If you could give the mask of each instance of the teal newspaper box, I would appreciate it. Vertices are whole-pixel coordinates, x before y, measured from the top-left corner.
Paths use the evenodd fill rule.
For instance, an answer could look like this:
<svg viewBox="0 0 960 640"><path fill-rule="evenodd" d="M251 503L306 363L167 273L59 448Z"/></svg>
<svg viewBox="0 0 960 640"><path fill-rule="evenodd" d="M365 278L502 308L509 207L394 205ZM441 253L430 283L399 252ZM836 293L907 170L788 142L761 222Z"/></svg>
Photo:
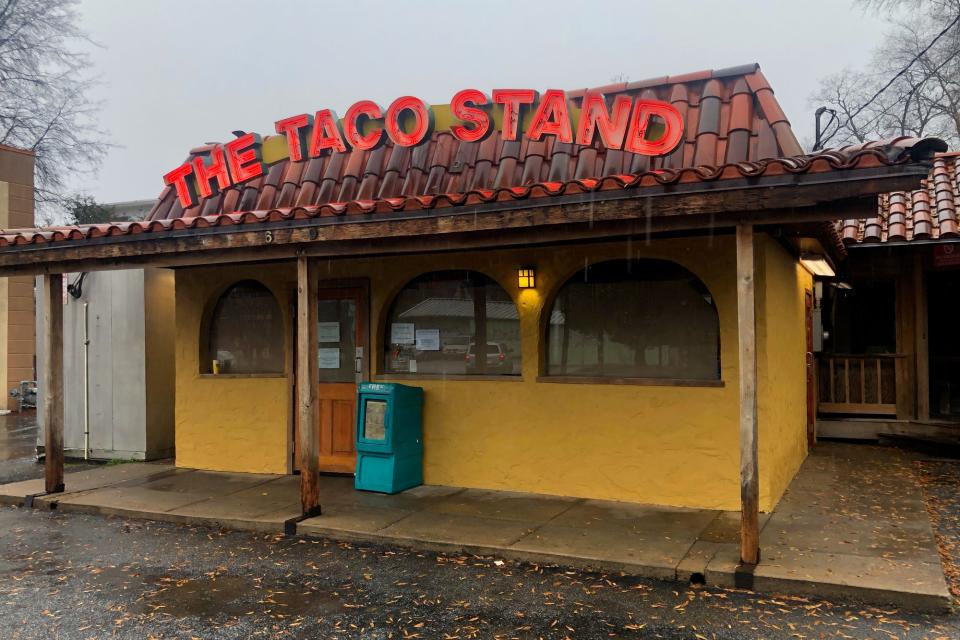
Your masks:
<svg viewBox="0 0 960 640"><path fill-rule="evenodd" d="M421 388L392 383L362 383L358 390L356 418L356 446L357 456L355 489L392 494L423 484L422 460L423 456L422 429L422 414L423 392Z"/></svg>

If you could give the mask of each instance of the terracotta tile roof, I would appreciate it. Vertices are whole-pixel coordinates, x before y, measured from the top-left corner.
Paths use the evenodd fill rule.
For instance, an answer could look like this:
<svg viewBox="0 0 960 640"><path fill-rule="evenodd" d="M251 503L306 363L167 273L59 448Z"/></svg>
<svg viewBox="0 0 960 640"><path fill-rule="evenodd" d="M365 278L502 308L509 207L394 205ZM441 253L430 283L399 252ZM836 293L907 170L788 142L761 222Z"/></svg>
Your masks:
<svg viewBox="0 0 960 640"><path fill-rule="evenodd" d="M960 163L960 152L938 154L935 159L928 178L923 180L920 189L908 192L892 192L879 196L876 216L872 218L837 221L836 227L846 245L876 243L906 243L917 240L925 241L960 237Z"/></svg>
<svg viewBox="0 0 960 640"><path fill-rule="evenodd" d="M445 131L434 132L430 143L411 149L386 144L372 151L356 151L297 162L283 160L271 166L265 176L203 200L185 212L170 187L164 190L145 221L41 229L0 231L0 247L220 226L358 214L409 211L500 202L505 203L543 197L721 181L881 167L924 158L945 148L940 140L903 138L805 155L757 64L595 88L606 95L623 93L672 102L686 117L686 137L675 152L658 159L601 148L555 143L552 138L539 142L503 141L497 132L481 143L461 144ZM586 90L567 92L573 100L583 96ZM193 154L209 153L210 145L193 150Z"/></svg>
<svg viewBox="0 0 960 640"><path fill-rule="evenodd" d="M199 202L184 212L171 188L164 189L147 220L157 220L243 211L308 207L322 204L463 193L619 175L629 175L664 169L678 170L687 167L717 167L732 163L801 155L803 151L758 64L610 85L591 89L609 96L621 94L670 102L679 109L686 122L686 137L676 151L659 159L616 150L557 143L550 136L539 142L503 141L498 130L481 143L460 143L447 131L435 131L430 142L414 149L394 147L389 141L373 151L355 151L296 162L285 160L271 166L265 176ZM588 89L567 91L568 98L577 104ZM209 154L211 144L193 149L190 157Z"/></svg>
<svg viewBox="0 0 960 640"><path fill-rule="evenodd" d="M476 189L463 193L386 198L375 200L355 200L322 204L140 221L30 229L0 229L0 248L12 245L37 244L179 230L350 215L434 210L465 205L518 201L555 196L597 193L597 201L604 198L599 192L712 182L736 179L753 179L802 174L813 174L891 166L924 159L945 144L937 139L899 138L891 141L871 143L867 146L829 150L817 154L708 167L657 170L598 178L585 178L561 182L540 182L530 185L492 189Z"/></svg>

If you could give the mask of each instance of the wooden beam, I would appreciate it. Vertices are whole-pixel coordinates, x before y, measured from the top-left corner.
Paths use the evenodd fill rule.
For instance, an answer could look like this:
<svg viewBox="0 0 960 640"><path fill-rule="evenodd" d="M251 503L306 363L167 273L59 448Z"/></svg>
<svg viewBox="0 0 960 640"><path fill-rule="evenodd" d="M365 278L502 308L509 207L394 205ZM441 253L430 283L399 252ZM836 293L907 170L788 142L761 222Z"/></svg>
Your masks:
<svg viewBox="0 0 960 640"><path fill-rule="evenodd" d="M239 238L205 237L192 239L183 237L141 238L128 242L121 256L114 245L94 246L66 243L60 248L50 247L31 254L13 253L14 260L0 252L0 276L33 275L60 272L83 272L151 267L170 268L230 263L290 260L302 251L305 256L327 258L427 253L579 242L591 242L631 237L647 238L658 235L731 233L739 222L753 222L761 217L757 211L721 220L710 214L690 214L682 216L606 219L601 215L550 225L531 224L531 216L521 216L522 226L507 224L502 226L477 224L475 229L440 231L424 226L421 233L406 232L418 226L395 225L395 234L380 237L353 239L320 238L316 229L305 227L272 230L274 239L284 236L289 241L264 245L256 243L265 236L269 226L245 225L232 233ZM764 210L762 217L764 225L791 225L815 218L822 221L823 212L810 209L790 209ZM863 208L863 218L876 211Z"/></svg>
<svg viewBox="0 0 960 640"><path fill-rule="evenodd" d="M491 207L458 206L400 213L354 214L299 220L112 236L83 241L67 241L42 245L24 245L0 250L0 276L97 270L96 263L105 263L109 269L130 266L170 266L205 262L204 253L221 252L234 253L233 261L290 258L302 247L316 247L319 254L332 249L343 254L360 255L362 243L378 246L403 238L427 245L456 233L468 238L483 232L503 243L504 231L538 233L578 224L580 238L597 239L605 226L618 223L633 224L633 233L645 234L665 230L733 228L737 223L778 224L866 217L875 212L875 196L859 196L866 183L852 181L845 183L814 184L687 193L666 193L646 195L642 190L629 191L631 197L603 200L596 194L582 202L560 202L561 197L522 200ZM889 178L868 189L869 193L892 190ZM240 257L245 249L252 254Z"/></svg>
<svg viewBox="0 0 960 640"><path fill-rule="evenodd" d="M915 357L917 420L930 420L929 354L926 280L924 272L923 254L917 253L914 257L913 268L915 323Z"/></svg>
<svg viewBox="0 0 960 640"><path fill-rule="evenodd" d="M752 225L738 225L736 231L737 285L740 411L739 428L741 504L741 538L740 553L741 563L745 565L756 565L759 561L759 500L757 434L757 372L756 349L754 237Z"/></svg>
<svg viewBox="0 0 960 640"><path fill-rule="evenodd" d="M56 493L64 491L64 458L63 437L64 419L63 384L63 276L59 274L44 276L43 283L44 324L43 328L44 354L41 392L43 401L45 445L45 489L47 493Z"/></svg>
<svg viewBox="0 0 960 640"><path fill-rule="evenodd" d="M302 516L308 517L320 514L319 471L319 446L320 424L318 341L318 297L319 281L316 261L301 255L297 260L297 361L296 383L298 403L301 494Z"/></svg>

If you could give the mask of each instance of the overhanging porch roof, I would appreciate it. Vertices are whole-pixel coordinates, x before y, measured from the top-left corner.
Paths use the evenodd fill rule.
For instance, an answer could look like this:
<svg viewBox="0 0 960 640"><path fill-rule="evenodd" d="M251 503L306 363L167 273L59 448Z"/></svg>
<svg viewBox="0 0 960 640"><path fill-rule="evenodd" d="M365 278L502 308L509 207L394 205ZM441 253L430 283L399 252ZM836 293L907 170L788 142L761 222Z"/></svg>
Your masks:
<svg viewBox="0 0 960 640"><path fill-rule="evenodd" d="M148 266L172 266L267 260L298 255L325 256L359 255L519 245L565 240L613 237L684 230L717 230L745 222L760 225L798 223L864 217L876 208L875 194L914 188L927 175L932 154L946 146L937 139L900 139L811 155L692 169L648 171L636 174L452 194L323 204L316 206L101 225L6 231L0 232L0 276L83 271Z"/></svg>

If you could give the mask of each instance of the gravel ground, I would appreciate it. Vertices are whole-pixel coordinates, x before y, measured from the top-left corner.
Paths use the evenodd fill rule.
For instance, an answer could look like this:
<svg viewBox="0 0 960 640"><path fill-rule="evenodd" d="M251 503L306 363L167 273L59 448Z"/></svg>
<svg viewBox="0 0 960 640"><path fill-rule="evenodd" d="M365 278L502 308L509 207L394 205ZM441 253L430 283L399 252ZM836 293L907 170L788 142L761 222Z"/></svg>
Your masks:
<svg viewBox="0 0 960 640"><path fill-rule="evenodd" d="M869 638L954 639L960 637L960 616L928 616L870 607L711 588L687 588L671 583L500 561L490 558L442 555L310 539L275 536L6 507L0 511L0 637L8 639L169 638L425 638L662 638L687 639Z"/></svg>
<svg viewBox="0 0 960 640"><path fill-rule="evenodd" d="M918 476L923 487L925 499L940 549L941 560L951 593L956 601L960 599L960 460L930 460L917 462L919 470Z"/></svg>
<svg viewBox="0 0 960 640"><path fill-rule="evenodd" d="M713 639L781 638L960 639L960 614L933 616L865 606L713 588L688 588L672 583L465 556L442 555L387 548L131 520L0 507L0 639L195 638L381 638L443 640L474 638L630 638ZM938 538L946 574L954 595L960 598L960 462L953 460L918 461L917 469ZM0 482L42 476L42 467L29 459L0 461Z"/></svg>

